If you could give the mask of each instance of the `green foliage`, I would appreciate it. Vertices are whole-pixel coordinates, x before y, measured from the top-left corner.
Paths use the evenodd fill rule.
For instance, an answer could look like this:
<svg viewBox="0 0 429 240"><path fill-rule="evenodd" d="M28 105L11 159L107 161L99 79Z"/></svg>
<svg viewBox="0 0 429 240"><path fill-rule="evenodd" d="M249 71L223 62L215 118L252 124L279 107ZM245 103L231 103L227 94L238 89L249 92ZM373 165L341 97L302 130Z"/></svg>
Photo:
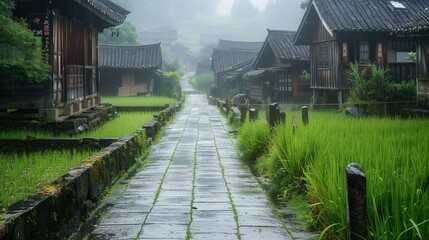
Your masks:
<svg viewBox="0 0 429 240"><path fill-rule="evenodd" d="M114 119L106 123L92 131L84 132L74 137L83 138L115 138L125 136L129 136L142 128L142 126L153 118L153 113L149 112L124 112Z"/></svg>
<svg viewBox="0 0 429 240"><path fill-rule="evenodd" d="M124 23L114 28L106 29L101 33L99 35L99 43L102 44L123 45L139 45L138 37L137 35L136 28L131 22L127 21L124 22Z"/></svg>
<svg viewBox="0 0 429 240"><path fill-rule="evenodd" d="M259 157L266 151L270 141L270 132L268 124L264 121L256 121L252 122L248 122L244 124L240 132L237 142L238 146L238 150L240 153L241 159L249 163L254 163L258 157Z"/></svg>
<svg viewBox="0 0 429 240"><path fill-rule="evenodd" d="M268 177L275 186L273 193L287 198L292 193L305 191L312 208L310 214L312 218L311 222L316 229L323 230L323 239L345 239L347 234L346 180L345 167L354 162L361 164L367 177L367 203L369 223L369 239L426 239L429 234L429 168L425 156L429 156L429 139L427 135L429 128L426 120L410 120L370 118L360 119L349 118L345 115L319 112L310 112L311 124L304 127L299 122L294 135L292 131L290 117L284 125L278 126L270 143L269 152L259 158L254 166L258 173ZM261 155L264 151L252 155ZM258 129L255 127L249 131Z"/></svg>
<svg viewBox="0 0 429 240"><path fill-rule="evenodd" d="M365 112L373 115L378 114L384 112L384 104L379 104L386 100L386 89L389 84L387 74L389 70L382 67L375 66L375 64L371 65L371 72L370 76L366 76L366 72L360 70L358 64L350 63L351 75L349 79L351 84L351 88L350 95L347 101L347 105L362 108Z"/></svg>
<svg viewBox="0 0 429 240"><path fill-rule="evenodd" d="M17 87L17 81L24 80L31 82L40 82L44 81L48 78L49 70L49 66L43 59L41 44L41 39L34 36L33 32L29 30L25 20L13 20L12 17L13 2L9 0L0 2L0 78L6 86L12 89Z"/></svg>
<svg viewBox="0 0 429 240"><path fill-rule="evenodd" d="M119 106L146 107L162 107L166 105L166 104L173 105L177 104L177 100L172 98L156 96L127 96L123 97L113 96L103 96L102 98L103 102L111 103L111 104Z"/></svg>
<svg viewBox="0 0 429 240"><path fill-rule="evenodd" d="M0 154L0 205L5 208L6 208L18 201L23 199L29 195L35 194L37 190L52 183L55 180L62 176L70 169L79 166L81 162L94 153L93 151L84 151L84 152L69 150L64 150L62 151L54 151L34 152L30 154L17 154L19 153L8 155Z"/></svg>
<svg viewBox="0 0 429 240"><path fill-rule="evenodd" d="M401 102L416 101L416 87L415 82L405 82L397 83L391 82L388 76L389 69L385 69L381 67L377 67L374 63L371 67L370 74L368 77L365 72L359 70L358 64L350 64L351 74L350 81L352 89L351 89L349 97L347 101L347 105L361 108L370 115L380 115L384 113L385 107L384 102L388 99L397 102Z"/></svg>
<svg viewBox="0 0 429 240"><path fill-rule="evenodd" d="M306 81L307 82L311 80L311 76L309 72L305 70L303 70L303 71L299 76L299 77L302 81Z"/></svg>
<svg viewBox="0 0 429 240"><path fill-rule="evenodd" d="M181 97L180 82L181 74L178 72L167 72L162 75L157 89L157 93L158 95L178 99Z"/></svg>
<svg viewBox="0 0 429 240"><path fill-rule="evenodd" d="M195 89L208 92L213 85L214 81L214 77L213 74L201 74L203 75L198 75L196 76L193 84L195 88Z"/></svg>
<svg viewBox="0 0 429 240"><path fill-rule="evenodd" d="M394 101L416 101L417 95L416 87L416 83L413 81L404 81L400 83L390 83L386 88L387 95L391 97Z"/></svg>
<svg viewBox="0 0 429 240"><path fill-rule="evenodd" d="M307 128L303 128L293 134L291 125L283 125L276 126L276 129L273 143L270 149L272 176L273 183L277 186L280 191L284 193L291 192L298 192L303 190L304 183L303 179L306 168L313 162L318 150L318 145L310 135ZM281 174L275 174L279 169Z"/></svg>

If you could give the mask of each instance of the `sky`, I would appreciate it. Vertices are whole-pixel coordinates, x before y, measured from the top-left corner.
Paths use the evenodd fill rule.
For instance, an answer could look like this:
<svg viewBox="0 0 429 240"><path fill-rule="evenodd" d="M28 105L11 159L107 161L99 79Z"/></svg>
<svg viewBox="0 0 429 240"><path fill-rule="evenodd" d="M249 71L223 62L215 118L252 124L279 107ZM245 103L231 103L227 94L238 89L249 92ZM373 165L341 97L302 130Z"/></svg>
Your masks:
<svg viewBox="0 0 429 240"><path fill-rule="evenodd" d="M228 15L235 0L220 0L220 2L218 6L217 12L222 15ZM262 11L265 10L265 7L267 3L269 0L251 0L251 1L255 7Z"/></svg>

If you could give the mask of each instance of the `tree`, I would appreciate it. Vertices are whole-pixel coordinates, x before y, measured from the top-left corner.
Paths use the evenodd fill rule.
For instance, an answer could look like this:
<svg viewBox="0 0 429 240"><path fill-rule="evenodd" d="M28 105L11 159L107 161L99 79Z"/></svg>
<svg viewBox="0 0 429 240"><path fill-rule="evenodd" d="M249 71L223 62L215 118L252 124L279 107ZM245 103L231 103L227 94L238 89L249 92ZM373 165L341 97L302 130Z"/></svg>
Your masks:
<svg viewBox="0 0 429 240"><path fill-rule="evenodd" d="M265 17L267 24L268 29L290 30L297 29L300 23L304 13L305 12L300 9L300 5L303 0L270 0L267 5L265 12Z"/></svg>
<svg viewBox="0 0 429 240"><path fill-rule="evenodd" d="M16 20L12 19L12 11L14 8L14 2L11 0L1 0L0 5L0 79L4 85L12 89L16 87L18 81L23 80L30 82L42 82L49 78L49 66L43 58L41 43L41 39L34 36L34 34L28 27L24 20Z"/></svg>
<svg viewBox="0 0 429 240"><path fill-rule="evenodd" d="M238 19L248 19L249 17L253 17L261 13L259 11L250 1L251 0L236 0L233 5L231 11L231 16Z"/></svg>
<svg viewBox="0 0 429 240"><path fill-rule="evenodd" d="M127 21L124 22L124 23L119 26L114 28L106 29L101 33L99 35L99 43L103 44L122 45L139 45L136 29L136 28L131 22Z"/></svg>
<svg viewBox="0 0 429 240"><path fill-rule="evenodd" d="M177 99L180 98L180 82L181 74L178 72L167 72L162 75L160 80L158 84L158 88L157 93L159 95Z"/></svg>
<svg viewBox="0 0 429 240"><path fill-rule="evenodd" d="M310 3L310 0L302 0L301 5L300 4L301 9L305 9L303 10L307 9Z"/></svg>

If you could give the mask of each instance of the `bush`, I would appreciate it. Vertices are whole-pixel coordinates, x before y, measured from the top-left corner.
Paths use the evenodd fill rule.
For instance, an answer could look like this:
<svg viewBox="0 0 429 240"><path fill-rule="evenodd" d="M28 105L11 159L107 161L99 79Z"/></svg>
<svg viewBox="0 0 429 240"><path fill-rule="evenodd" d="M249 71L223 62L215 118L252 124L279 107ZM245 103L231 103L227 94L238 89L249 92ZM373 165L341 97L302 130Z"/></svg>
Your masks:
<svg viewBox="0 0 429 240"><path fill-rule="evenodd" d="M197 75L195 78L195 80L194 85L195 89L203 91L209 91L212 86L213 86L214 80L214 76L211 74L203 74L201 75Z"/></svg>
<svg viewBox="0 0 429 240"><path fill-rule="evenodd" d="M365 72L359 70L359 65L350 63L350 67L351 71L351 75L349 79L351 86L350 96L347 101L347 106L354 106L363 109L367 113L373 115L377 115L384 112L384 104L379 104L385 101L387 96L386 94L386 90L389 84L389 80L387 74L389 70L382 67L379 67L374 64L371 67L370 75L368 77Z"/></svg>
<svg viewBox="0 0 429 240"><path fill-rule="evenodd" d="M178 72L167 72L162 75L158 86L157 93L159 95L177 99L181 97L180 82L181 74Z"/></svg>
<svg viewBox="0 0 429 240"><path fill-rule="evenodd" d="M238 146L238 150L243 161L253 164L257 158L263 155L266 151L270 141L270 130L268 125L265 121L261 121L249 122L245 123L242 128L237 142Z"/></svg>

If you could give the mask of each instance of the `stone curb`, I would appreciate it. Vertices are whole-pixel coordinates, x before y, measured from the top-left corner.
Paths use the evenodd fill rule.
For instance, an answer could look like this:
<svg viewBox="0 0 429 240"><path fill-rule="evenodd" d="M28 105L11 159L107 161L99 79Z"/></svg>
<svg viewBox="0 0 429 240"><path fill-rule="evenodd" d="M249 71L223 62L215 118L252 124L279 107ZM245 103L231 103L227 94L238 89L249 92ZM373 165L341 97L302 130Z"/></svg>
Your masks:
<svg viewBox="0 0 429 240"><path fill-rule="evenodd" d="M66 174L55 181L51 185L39 190L38 194L30 196L26 199L16 203L6 210L6 212L0 214L0 219L4 219L4 223L0 226L0 239L57 239L66 238L77 230L81 222L96 206L97 202L101 199L103 191L113 183L120 173L127 170L136 163L136 159L146 147L147 137L143 129L132 136L119 138L117 141L106 147L99 153L86 159L81 166L71 170ZM180 110L182 104L174 107L170 107L161 113L166 120L173 116L176 111Z"/></svg>

